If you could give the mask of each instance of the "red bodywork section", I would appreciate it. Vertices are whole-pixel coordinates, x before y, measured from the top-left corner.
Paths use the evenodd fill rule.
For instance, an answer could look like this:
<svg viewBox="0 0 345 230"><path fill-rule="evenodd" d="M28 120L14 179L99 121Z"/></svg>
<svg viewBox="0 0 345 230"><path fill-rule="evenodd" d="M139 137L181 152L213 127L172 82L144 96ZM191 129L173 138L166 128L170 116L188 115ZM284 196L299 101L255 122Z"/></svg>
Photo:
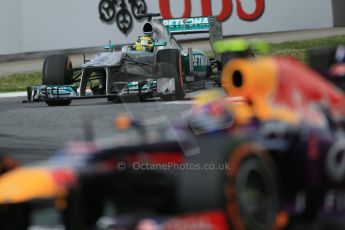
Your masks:
<svg viewBox="0 0 345 230"><path fill-rule="evenodd" d="M310 107L311 103L320 103L328 106L332 114L345 116L345 94L342 92L321 76L319 74L292 57L275 57L273 60L277 63L278 71L278 76L279 78L276 93L274 100L277 104L282 104L286 105L295 111L303 111L309 114L312 112Z"/></svg>

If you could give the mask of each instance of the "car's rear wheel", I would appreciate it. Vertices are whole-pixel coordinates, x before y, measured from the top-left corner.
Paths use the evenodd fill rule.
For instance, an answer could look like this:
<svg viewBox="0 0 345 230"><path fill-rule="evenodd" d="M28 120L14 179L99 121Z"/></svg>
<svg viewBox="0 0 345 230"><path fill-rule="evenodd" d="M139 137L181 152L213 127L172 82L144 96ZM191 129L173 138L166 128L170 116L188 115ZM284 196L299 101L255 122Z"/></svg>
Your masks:
<svg viewBox="0 0 345 230"><path fill-rule="evenodd" d="M313 48L309 50L309 65L315 70L324 76L328 80L336 86L344 91L345 91L345 82L344 73L342 69L344 69L344 63L336 63L336 51L337 47L316 47L318 48ZM339 73L337 69L341 71Z"/></svg>
<svg viewBox="0 0 345 230"><path fill-rule="evenodd" d="M175 91L172 93L160 95L162 100L183 100L185 96L185 93L183 85L182 72L182 67L181 56L179 50L175 49L166 49L158 51L156 58L155 72L156 78L169 78L169 79L173 78L174 80Z"/></svg>
<svg viewBox="0 0 345 230"><path fill-rule="evenodd" d="M309 65L315 70L324 75L326 75L328 71L332 64L334 64L335 60L335 52L336 48L334 47L316 47L318 48L313 48L308 51Z"/></svg>

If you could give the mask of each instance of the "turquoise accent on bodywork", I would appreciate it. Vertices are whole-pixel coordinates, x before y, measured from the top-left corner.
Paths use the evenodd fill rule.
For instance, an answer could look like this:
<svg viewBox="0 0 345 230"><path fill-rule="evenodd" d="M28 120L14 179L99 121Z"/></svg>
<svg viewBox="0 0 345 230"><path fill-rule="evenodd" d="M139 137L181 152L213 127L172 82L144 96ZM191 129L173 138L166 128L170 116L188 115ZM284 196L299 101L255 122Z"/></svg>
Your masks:
<svg viewBox="0 0 345 230"><path fill-rule="evenodd" d="M111 45L106 45L105 44L104 49L108 49L115 50L116 46L115 44L109 44Z"/></svg>
<svg viewBox="0 0 345 230"><path fill-rule="evenodd" d="M207 75L209 71L210 64L209 59L205 53L203 51L194 49L192 51L193 59L194 75L197 79L196 80L199 78L205 78ZM185 74L186 75L189 71L189 58L188 54L184 54L183 57L183 71Z"/></svg>
<svg viewBox="0 0 345 230"><path fill-rule="evenodd" d="M143 53L152 54L153 52L146 51L144 50L140 51L134 50L127 50L126 52L130 54L132 53L133 54Z"/></svg>
<svg viewBox="0 0 345 230"><path fill-rule="evenodd" d="M194 18L184 18L170 19L166 19L162 20L164 26L171 32L181 32L202 31L208 31L209 29L209 18L207 17L196 17Z"/></svg>
<svg viewBox="0 0 345 230"><path fill-rule="evenodd" d="M73 96L77 94L77 92L75 86L71 85L48 85L46 89L48 93L55 96L56 95L68 95Z"/></svg>
<svg viewBox="0 0 345 230"><path fill-rule="evenodd" d="M131 87L129 88L133 87L137 87L138 86L138 82L136 81L132 82L130 82L128 83L128 87Z"/></svg>
<svg viewBox="0 0 345 230"><path fill-rule="evenodd" d="M154 46L166 46L167 44L167 42L165 41L156 41L158 42L154 42Z"/></svg>
<svg viewBox="0 0 345 230"><path fill-rule="evenodd" d="M151 80L146 83L146 84L141 86L141 90L143 91L152 90L156 88L157 86L157 81L155 80ZM138 91L139 89L139 82L137 81L127 82L127 88L124 89L125 93L128 89L130 93L134 91Z"/></svg>

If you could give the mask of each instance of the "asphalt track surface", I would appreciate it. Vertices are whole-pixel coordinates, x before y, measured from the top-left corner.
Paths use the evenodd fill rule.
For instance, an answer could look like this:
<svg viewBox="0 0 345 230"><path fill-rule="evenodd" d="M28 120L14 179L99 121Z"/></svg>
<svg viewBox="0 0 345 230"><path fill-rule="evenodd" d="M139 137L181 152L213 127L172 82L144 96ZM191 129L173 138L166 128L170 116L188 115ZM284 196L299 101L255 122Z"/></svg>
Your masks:
<svg viewBox="0 0 345 230"><path fill-rule="evenodd" d="M56 107L49 107L44 102L30 103L21 103L26 97L15 97L11 98L0 98L0 154L6 154L14 157L22 163L26 163L46 159L67 142L75 140L84 140L87 134L91 132L95 138L100 138L114 135L116 131L113 125L113 119L118 115L127 113L136 118L145 120L155 118L163 120L167 123L177 119L181 119L184 115L191 107L192 101L188 100L176 102L164 102L159 100L143 102L114 103L108 102L104 99L97 99L75 100L70 106Z"/></svg>

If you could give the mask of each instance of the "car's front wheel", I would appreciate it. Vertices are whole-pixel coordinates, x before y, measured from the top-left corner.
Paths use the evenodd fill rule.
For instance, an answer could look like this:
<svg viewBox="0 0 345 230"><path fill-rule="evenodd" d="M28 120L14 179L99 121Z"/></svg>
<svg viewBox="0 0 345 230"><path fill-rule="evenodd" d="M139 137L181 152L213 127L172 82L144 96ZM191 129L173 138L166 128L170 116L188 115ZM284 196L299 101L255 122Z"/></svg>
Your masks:
<svg viewBox="0 0 345 230"><path fill-rule="evenodd" d="M43 85L66 85L71 84L73 80L72 78L73 76L72 63L70 59L67 55L53 55L46 57L43 64L42 75L42 81Z"/></svg>
<svg viewBox="0 0 345 230"><path fill-rule="evenodd" d="M221 210L228 221L229 229L248 230L263 230L274 229L279 205L278 195L277 173L274 165L268 153L263 150L254 143L248 141L228 139L231 137L220 139L218 136L214 138L205 138L200 141L200 153L186 158L188 164L192 169L181 172L178 180L177 189L177 209L182 212L191 212L217 210Z"/></svg>
<svg viewBox="0 0 345 230"><path fill-rule="evenodd" d="M278 191L275 175L265 155L261 153L249 152L247 156L234 154L230 158L229 163L231 168L225 177L225 184L224 186L226 202L226 211L231 224L236 229L245 229L252 230L256 229L261 230L270 229L274 229L276 215L278 211Z"/></svg>
<svg viewBox="0 0 345 230"><path fill-rule="evenodd" d="M43 65L42 74L42 81L43 85L68 85L73 83L73 70L72 63L70 59L67 55L52 55L45 58ZM63 106L71 104L71 99L58 99L46 101L47 105L52 106Z"/></svg>

